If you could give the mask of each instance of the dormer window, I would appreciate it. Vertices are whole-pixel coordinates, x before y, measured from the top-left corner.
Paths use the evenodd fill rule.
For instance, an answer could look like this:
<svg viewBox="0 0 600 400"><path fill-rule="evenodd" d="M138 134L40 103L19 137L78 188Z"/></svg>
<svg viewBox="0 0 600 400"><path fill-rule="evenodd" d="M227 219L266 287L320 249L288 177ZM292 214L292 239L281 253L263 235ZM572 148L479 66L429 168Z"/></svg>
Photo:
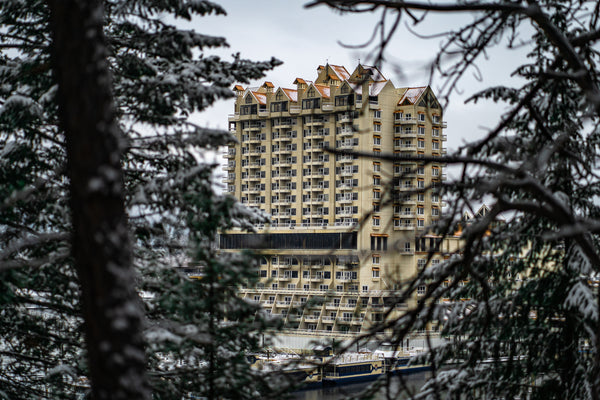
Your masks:
<svg viewBox="0 0 600 400"><path fill-rule="evenodd" d="M341 93L344 94L348 93L349 91L349 89L347 85L344 85L341 89Z"/></svg>
<svg viewBox="0 0 600 400"><path fill-rule="evenodd" d="M247 95L245 99L245 104L251 104L252 102L252 97L251 95Z"/></svg>
<svg viewBox="0 0 600 400"><path fill-rule="evenodd" d="M276 95L276 100L281 101L279 100L283 100L284 96L282 92L278 92Z"/></svg>
<svg viewBox="0 0 600 400"><path fill-rule="evenodd" d="M314 88L312 88L307 92L307 96L310 97L315 97L315 92Z"/></svg>

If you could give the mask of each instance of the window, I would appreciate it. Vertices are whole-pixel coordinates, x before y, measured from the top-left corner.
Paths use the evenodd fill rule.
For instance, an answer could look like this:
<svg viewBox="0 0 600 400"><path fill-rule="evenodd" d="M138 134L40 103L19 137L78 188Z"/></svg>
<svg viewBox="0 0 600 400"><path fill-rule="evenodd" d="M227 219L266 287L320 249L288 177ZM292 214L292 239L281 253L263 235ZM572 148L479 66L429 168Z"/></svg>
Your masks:
<svg viewBox="0 0 600 400"><path fill-rule="evenodd" d="M439 150L440 146L438 141L434 141L433 140L432 145L433 150Z"/></svg>
<svg viewBox="0 0 600 400"><path fill-rule="evenodd" d="M381 264L380 263L380 256L378 255L373 255L372 258L372 264L377 265Z"/></svg>
<svg viewBox="0 0 600 400"><path fill-rule="evenodd" d="M420 175L424 175L424 167L418 167L417 170L417 174Z"/></svg>
<svg viewBox="0 0 600 400"><path fill-rule="evenodd" d="M421 285L419 286L418 286L417 290L417 294L420 295L425 295L426 291L426 287L425 285Z"/></svg>
<svg viewBox="0 0 600 400"><path fill-rule="evenodd" d="M373 193L373 199L380 199L381 197L381 192L378 190L374 190Z"/></svg>
<svg viewBox="0 0 600 400"><path fill-rule="evenodd" d="M420 202L424 202L424 195L423 193L419 193L418 195L417 193L417 201Z"/></svg>
<svg viewBox="0 0 600 400"><path fill-rule="evenodd" d="M425 184L424 179L423 181L422 179L417 181L417 188L421 189L425 188Z"/></svg>
<svg viewBox="0 0 600 400"><path fill-rule="evenodd" d="M424 207L420 207L422 206L418 207L417 208L417 215L424 215Z"/></svg>
<svg viewBox="0 0 600 400"><path fill-rule="evenodd" d="M381 145L381 137L379 136L374 136L373 139L373 144L378 146Z"/></svg>
<svg viewBox="0 0 600 400"><path fill-rule="evenodd" d="M432 171L432 176L437 177L439 176L439 168L433 168Z"/></svg>
<svg viewBox="0 0 600 400"><path fill-rule="evenodd" d="M373 212L378 213L376 212L380 212L380 203L373 203Z"/></svg>
<svg viewBox="0 0 600 400"><path fill-rule="evenodd" d="M418 219L417 222L417 227L420 228L424 228L425 224L424 226L424 220L422 219Z"/></svg>
<svg viewBox="0 0 600 400"><path fill-rule="evenodd" d="M287 101L283 101L281 102L275 102L271 103L270 108L271 112L284 112L288 110L288 103ZM276 95L278 96L281 94L279 93Z"/></svg>
<svg viewBox="0 0 600 400"><path fill-rule="evenodd" d="M439 202L439 195L437 194L432 194L431 196L431 200L434 204L435 203Z"/></svg>
<svg viewBox="0 0 600 400"><path fill-rule="evenodd" d="M433 129L432 130L432 136L435 137L439 137L439 129L435 128Z"/></svg>
<svg viewBox="0 0 600 400"><path fill-rule="evenodd" d="M376 132L381 132L381 124L374 124L373 127L373 131Z"/></svg>
<svg viewBox="0 0 600 400"><path fill-rule="evenodd" d="M404 252L411 252L411 243L409 242L405 242L404 245Z"/></svg>
<svg viewBox="0 0 600 400"><path fill-rule="evenodd" d="M378 216L374 216L372 219L372 223L374 227L379 227L380 225L380 217Z"/></svg>
<svg viewBox="0 0 600 400"><path fill-rule="evenodd" d="M381 170L381 166L379 162L374 162L373 165L373 171L375 172L379 172Z"/></svg>
<svg viewBox="0 0 600 400"><path fill-rule="evenodd" d="M362 287L362 291L364 292L368 292L369 288L367 285L363 285Z"/></svg>
<svg viewBox="0 0 600 400"><path fill-rule="evenodd" d="M302 109L311 109L320 108L320 98L312 98L310 99L304 99L302 102Z"/></svg>
<svg viewBox="0 0 600 400"><path fill-rule="evenodd" d="M381 185L381 180L380 176L375 175L374 177L373 175L373 184L376 185Z"/></svg>
<svg viewBox="0 0 600 400"><path fill-rule="evenodd" d="M371 236L371 250L375 250L382 251L380 250L386 251L387 249L387 243L388 237L382 236Z"/></svg>
<svg viewBox="0 0 600 400"><path fill-rule="evenodd" d="M425 133L425 127L418 127L417 130L418 130L418 134L420 135L424 135Z"/></svg>
<svg viewBox="0 0 600 400"><path fill-rule="evenodd" d="M418 140L418 146L416 146L420 149L424 149L425 147L425 141L423 140Z"/></svg>
<svg viewBox="0 0 600 400"><path fill-rule="evenodd" d="M418 271L422 271L425 268L427 260L425 259L418 259L417 264Z"/></svg>
<svg viewBox="0 0 600 400"><path fill-rule="evenodd" d="M375 110L374 113L374 118L379 119L381 118L381 110Z"/></svg>
<svg viewBox="0 0 600 400"><path fill-rule="evenodd" d="M425 114L423 113L419 113L418 116L418 121L423 122L425 121Z"/></svg>
<svg viewBox="0 0 600 400"><path fill-rule="evenodd" d="M325 284L321 284L319 287L319 289L323 291L327 291L329 287L329 285Z"/></svg>
<svg viewBox="0 0 600 400"><path fill-rule="evenodd" d="M434 216L438 216L440 215L439 208L435 207L433 207L431 211L433 217Z"/></svg>
<svg viewBox="0 0 600 400"><path fill-rule="evenodd" d="M372 278L378 278L380 277L380 273L379 269L375 270L374 268L372 271Z"/></svg>
<svg viewBox="0 0 600 400"><path fill-rule="evenodd" d="M262 278L266 278L267 276L267 271L265 270L260 270L260 277Z"/></svg>
<svg viewBox="0 0 600 400"><path fill-rule="evenodd" d="M277 283L273 283L272 285L272 289L277 289L278 288L278 284Z"/></svg>

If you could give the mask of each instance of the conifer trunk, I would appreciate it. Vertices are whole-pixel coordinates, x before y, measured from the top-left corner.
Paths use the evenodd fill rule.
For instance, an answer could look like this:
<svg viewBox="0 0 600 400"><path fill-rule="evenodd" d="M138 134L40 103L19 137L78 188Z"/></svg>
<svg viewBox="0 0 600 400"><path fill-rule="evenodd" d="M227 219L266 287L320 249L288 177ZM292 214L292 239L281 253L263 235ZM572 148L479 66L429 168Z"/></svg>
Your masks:
<svg viewBox="0 0 600 400"><path fill-rule="evenodd" d="M103 31L103 9L101 1L49 0L53 39L53 66L58 87L60 122L66 136L68 164L68 175L70 179L70 202L73 224L72 250L80 281L92 394L94 399L150 399L145 372L145 359L141 330L143 317L139 299L134 289L134 277L124 201L121 161L122 136L116 118Z"/></svg>

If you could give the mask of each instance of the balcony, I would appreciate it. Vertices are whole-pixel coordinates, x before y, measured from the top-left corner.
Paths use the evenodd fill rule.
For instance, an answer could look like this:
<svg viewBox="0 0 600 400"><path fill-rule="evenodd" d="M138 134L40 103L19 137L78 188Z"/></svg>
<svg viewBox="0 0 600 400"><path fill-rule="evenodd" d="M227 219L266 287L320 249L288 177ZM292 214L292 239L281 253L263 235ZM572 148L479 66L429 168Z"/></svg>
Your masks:
<svg viewBox="0 0 600 400"><path fill-rule="evenodd" d="M399 132L395 132L394 135L395 138L399 138L404 139L404 138L408 139L412 139L417 137L417 135L415 131L403 131Z"/></svg>
<svg viewBox="0 0 600 400"><path fill-rule="evenodd" d="M417 150L417 146L414 144L409 145L405 144L401 144L403 145L396 145L394 146L394 150L407 151L413 152Z"/></svg>
<svg viewBox="0 0 600 400"><path fill-rule="evenodd" d="M395 118L394 123L397 124L415 124L417 123L417 119L414 117L404 117L400 118Z"/></svg>
<svg viewBox="0 0 600 400"><path fill-rule="evenodd" d="M356 133L356 132L354 129L350 128L344 128L340 130L337 136L341 138L346 137L350 137Z"/></svg>
<svg viewBox="0 0 600 400"><path fill-rule="evenodd" d="M351 150L354 148L354 144L350 142L342 142L338 147L338 149L343 150Z"/></svg>
<svg viewBox="0 0 600 400"><path fill-rule="evenodd" d="M334 109L334 107L333 103L329 102L323 102L321 106L322 111L333 111Z"/></svg>
<svg viewBox="0 0 600 400"><path fill-rule="evenodd" d="M261 143L263 139L259 136L251 136L246 142L250 144L256 144Z"/></svg>
<svg viewBox="0 0 600 400"><path fill-rule="evenodd" d="M320 316L313 315L309 315L304 317L305 322L318 322Z"/></svg>
<svg viewBox="0 0 600 400"><path fill-rule="evenodd" d="M314 165L316 166L323 165L325 162L324 158L320 157L319 157L315 159L312 159L304 164L310 165Z"/></svg>
<svg viewBox="0 0 600 400"><path fill-rule="evenodd" d="M338 117L338 122L341 123L349 123L354 121L354 118L351 116L347 114L345 114Z"/></svg>
<svg viewBox="0 0 600 400"><path fill-rule="evenodd" d="M353 190L353 186L350 184L339 184L341 185L336 185L336 188L342 190Z"/></svg>
<svg viewBox="0 0 600 400"><path fill-rule="evenodd" d="M322 129L314 129L316 130L312 130L304 135L305 139L322 139L325 135L326 137L325 131ZM322 125L322 121L320 124ZM317 123L312 123L315 124Z"/></svg>
<svg viewBox="0 0 600 400"><path fill-rule="evenodd" d="M269 111L267 110L259 110L258 112L258 116L261 117L268 117L269 115Z"/></svg>
<svg viewBox="0 0 600 400"><path fill-rule="evenodd" d="M343 155L345 156L341 156L338 161L343 164L352 163L354 160L355 159L351 156Z"/></svg>
<svg viewBox="0 0 600 400"><path fill-rule="evenodd" d="M260 124L256 125L255 123L244 128L243 129L244 132L249 132L260 131L262 127L261 126Z"/></svg>
<svg viewBox="0 0 600 400"><path fill-rule="evenodd" d="M236 153L235 149L229 149L223 152L223 157L226 158L234 158L236 154Z"/></svg>
<svg viewBox="0 0 600 400"><path fill-rule="evenodd" d="M350 210L341 210L334 215L338 216L351 216L355 214L353 212L350 208Z"/></svg>
<svg viewBox="0 0 600 400"><path fill-rule="evenodd" d="M290 106L289 109L289 113L293 115L298 114L300 113L301 109L301 107L299 106Z"/></svg>
<svg viewBox="0 0 600 400"><path fill-rule="evenodd" d="M447 128L447 123L446 121L436 120L435 117L432 121L432 125L441 127L442 128Z"/></svg>
<svg viewBox="0 0 600 400"><path fill-rule="evenodd" d="M402 224L398 225L394 225L394 230L405 231L413 230L415 227L415 225L413 224Z"/></svg>
<svg viewBox="0 0 600 400"><path fill-rule="evenodd" d="M317 197L315 198L310 198L306 203L313 205L319 205L323 204L325 200L322 198Z"/></svg>

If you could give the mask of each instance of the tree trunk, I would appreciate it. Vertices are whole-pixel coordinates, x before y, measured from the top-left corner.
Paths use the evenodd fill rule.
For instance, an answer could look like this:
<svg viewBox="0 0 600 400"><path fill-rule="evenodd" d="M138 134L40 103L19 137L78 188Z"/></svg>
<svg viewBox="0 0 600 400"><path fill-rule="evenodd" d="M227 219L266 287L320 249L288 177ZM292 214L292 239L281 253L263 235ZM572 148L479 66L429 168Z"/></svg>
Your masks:
<svg viewBox="0 0 600 400"><path fill-rule="evenodd" d="M93 399L150 399L150 393L145 373L145 355L141 331L143 319L139 298L135 290L126 212L124 207L123 176L120 161L123 138L117 123L103 30L103 9L101 1L49 0L53 38L53 65L58 87L60 121L66 137L73 229L72 248L81 286L83 312Z"/></svg>

